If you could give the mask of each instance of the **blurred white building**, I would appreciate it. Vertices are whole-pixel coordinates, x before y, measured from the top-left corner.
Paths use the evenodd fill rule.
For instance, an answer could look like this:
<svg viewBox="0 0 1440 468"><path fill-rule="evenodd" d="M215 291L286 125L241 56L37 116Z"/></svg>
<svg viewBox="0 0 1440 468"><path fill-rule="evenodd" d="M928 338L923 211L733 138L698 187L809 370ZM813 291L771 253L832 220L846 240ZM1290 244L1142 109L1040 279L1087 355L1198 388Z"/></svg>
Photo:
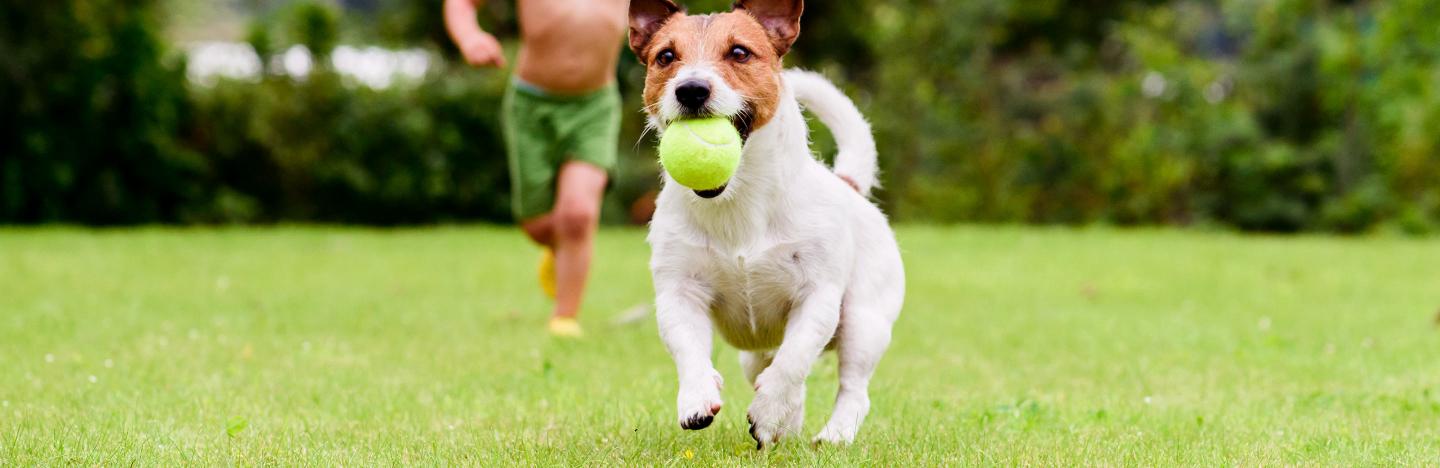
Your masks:
<svg viewBox="0 0 1440 468"><path fill-rule="evenodd" d="M373 46L361 47L340 45L330 55L330 64L339 74L353 79L356 83L376 89L384 89L395 85L420 81L431 67L432 56L422 49L392 50ZM185 49L188 62L187 74L190 81L208 86L220 79L258 81L267 68L262 65L262 59L249 44L241 42L201 41L188 44ZM314 57L305 46L295 45L267 59L270 73L304 80L314 67Z"/></svg>

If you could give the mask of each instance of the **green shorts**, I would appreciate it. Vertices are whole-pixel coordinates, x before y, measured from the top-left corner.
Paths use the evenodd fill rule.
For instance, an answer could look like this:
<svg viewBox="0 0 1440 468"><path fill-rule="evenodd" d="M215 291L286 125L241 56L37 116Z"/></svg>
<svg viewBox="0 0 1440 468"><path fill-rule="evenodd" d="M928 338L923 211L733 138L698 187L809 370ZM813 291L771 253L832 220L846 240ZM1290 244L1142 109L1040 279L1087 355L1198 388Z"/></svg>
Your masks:
<svg viewBox="0 0 1440 468"><path fill-rule="evenodd" d="M560 166L567 161L582 161L612 172L616 161L620 122L621 100L616 83L589 94L577 96L555 95L522 81L516 77L506 93L502 103L501 118L512 184L512 208L517 220L524 221L552 211L556 195L556 179Z"/></svg>

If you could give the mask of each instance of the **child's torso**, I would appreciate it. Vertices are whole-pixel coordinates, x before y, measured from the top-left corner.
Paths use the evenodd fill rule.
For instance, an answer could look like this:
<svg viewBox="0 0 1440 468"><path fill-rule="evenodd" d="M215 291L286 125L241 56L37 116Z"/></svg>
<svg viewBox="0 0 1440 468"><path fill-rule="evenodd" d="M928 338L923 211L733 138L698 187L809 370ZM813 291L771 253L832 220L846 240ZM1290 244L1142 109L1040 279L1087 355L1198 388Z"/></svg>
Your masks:
<svg viewBox="0 0 1440 468"><path fill-rule="evenodd" d="M581 94L601 88L608 84L613 78L623 35L627 27L628 0L518 0L518 15L523 41L516 71L524 80L552 92Z"/></svg>

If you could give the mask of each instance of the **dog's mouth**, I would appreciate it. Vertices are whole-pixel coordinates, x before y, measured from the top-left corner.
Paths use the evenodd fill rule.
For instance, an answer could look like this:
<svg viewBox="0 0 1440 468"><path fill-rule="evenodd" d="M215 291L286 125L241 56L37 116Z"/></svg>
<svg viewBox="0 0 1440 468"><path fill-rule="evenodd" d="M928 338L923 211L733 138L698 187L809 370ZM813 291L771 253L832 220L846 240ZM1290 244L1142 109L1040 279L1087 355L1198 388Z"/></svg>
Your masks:
<svg viewBox="0 0 1440 468"><path fill-rule="evenodd" d="M737 130L741 137L742 144L747 141L750 134L753 128L753 117L751 112L742 112L730 118L732 124Z"/></svg>
<svg viewBox="0 0 1440 468"><path fill-rule="evenodd" d="M716 197L720 195L724 192L728 185L723 185L717 188L706 190L694 190L694 193L698 196L705 199L711 199Z"/></svg>
<svg viewBox="0 0 1440 468"><path fill-rule="evenodd" d="M753 113L749 109L753 107L747 101L744 106L745 110L728 117L731 123L737 130L741 137L742 144L747 141L753 129L754 120ZM681 118L688 119L692 119L712 117L727 117L727 116L702 111L696 112L684 111Z"/></svg>

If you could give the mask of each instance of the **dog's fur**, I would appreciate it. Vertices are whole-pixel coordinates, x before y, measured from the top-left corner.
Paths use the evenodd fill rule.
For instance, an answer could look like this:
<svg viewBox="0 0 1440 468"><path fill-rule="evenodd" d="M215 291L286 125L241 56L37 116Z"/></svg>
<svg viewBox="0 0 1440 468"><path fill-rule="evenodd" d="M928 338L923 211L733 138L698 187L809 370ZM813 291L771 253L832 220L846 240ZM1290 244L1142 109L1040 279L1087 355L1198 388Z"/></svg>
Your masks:
<svg viewBox="0 0 1440 468"><path fill-rule="evenodd" d="M831 419L815 438L816 442L851 443L869 409L868 383L891 338L891 329L904 301L904 274L899 250L883 213L866 198L875 181L876 153L870 128L852 102L821 75L783 69L780 61L798 35L802 0L739 0L731 13L689 16L670 0L632 0L630 8L630 47L648 68L643 100L651 128L661 130L676 119L703 116L730 117L745 138L739 167L723 190L697 193L666 177L648 238L653 249L651 263L660 333L676 364L679 379L678 414L684 429L707 428L721 408L721 378L710 359L714 332L739 349L741 366L757 392L748 411L752 435L761 447L798 432L803 422L806 378L822 350L834 348L839 356L839 390ZM833 171L812 157L802 103L833 131L839 147ZM709 86L703 106L686 106L676 96L680 85Z"/></svg>

